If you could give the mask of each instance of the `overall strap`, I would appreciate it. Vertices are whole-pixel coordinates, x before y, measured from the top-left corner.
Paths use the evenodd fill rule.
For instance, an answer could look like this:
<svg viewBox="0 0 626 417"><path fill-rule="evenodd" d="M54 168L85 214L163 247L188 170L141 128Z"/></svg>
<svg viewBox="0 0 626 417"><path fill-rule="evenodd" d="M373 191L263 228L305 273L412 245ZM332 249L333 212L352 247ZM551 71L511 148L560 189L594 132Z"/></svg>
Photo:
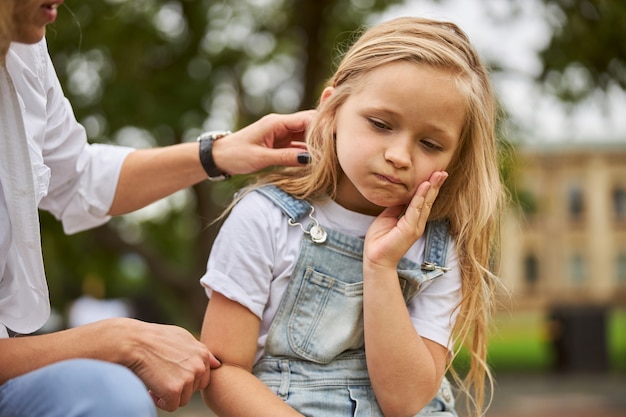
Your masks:
<svg viewBox="0 0 626 417"><path fill-rule="evenodd" d="M447 254L450 238L448 233L449 225L446 220L435 220L427 223L425 234L426 237L424 263L427 269L430 267L446 267Z"/></svg>
<svg viewBox="0 0 626 417"><path fill-rule="evenodd" d="M440 275L447 270L446 265L449 243L451 238L448 233L449 226L447 221L442 219L427 222L425 233L426 238L424 262L421 266L421 271L431 279ZM291 224L295 224L297 220L306 215L311 213L312 208L311 204L304 200L300 200L277 187L273 185L267 185L255 189L254 191L261 193L278 206L289 219ZM412 269L414 268L401 262L399 266L402 269Z"/></svg>
<svg viewBox="0 0 626 417"><path fill-rule="evenodd" d="M419 266L403 257L398 264L398 271L400 278L417 284L417 287L412 289L408 288L406 294L408 299L412 298L416 294L423 283L438 278L450 269L446 265L447 261L448 249L450 245L451 236L448 233L448 223L444 219L427 222L425 234L424 262Z"/></svg>
<svg viewBox="0 0 626 417"><path fill-rule="evenodd" d="M255 189L254 191L261 193L269 199L280 208L283 212L292 222L296 222L300 218L310 212L312 207L309 203L304 200L297 199L288 193L273 185L266 185Z"/></svg>

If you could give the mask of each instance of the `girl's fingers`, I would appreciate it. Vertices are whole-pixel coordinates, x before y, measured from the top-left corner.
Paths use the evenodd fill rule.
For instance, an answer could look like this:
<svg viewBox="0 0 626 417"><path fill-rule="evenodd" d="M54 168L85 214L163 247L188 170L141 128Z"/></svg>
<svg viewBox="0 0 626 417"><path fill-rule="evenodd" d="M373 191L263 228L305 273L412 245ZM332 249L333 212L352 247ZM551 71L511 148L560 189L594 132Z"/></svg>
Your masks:
<svg viewBox="0 0 626 417"><path fill-rule="evenodd" d="M441 187L448 175L446 172L443 171L439 172L434 172L429 179L431 185L425 197L424 206L428 209L429 213L433 205Z"/></svg>
<svg viewBox="0 0 626 417"><path fill-rule="evenodd" d="M439 191L448 174L443 171L439 172L435 172L430 176L429 180L420 185L410 205L415 209L417 216L417 225L419 230L423 230L430 214L431 209L435 201Z"/></svg>

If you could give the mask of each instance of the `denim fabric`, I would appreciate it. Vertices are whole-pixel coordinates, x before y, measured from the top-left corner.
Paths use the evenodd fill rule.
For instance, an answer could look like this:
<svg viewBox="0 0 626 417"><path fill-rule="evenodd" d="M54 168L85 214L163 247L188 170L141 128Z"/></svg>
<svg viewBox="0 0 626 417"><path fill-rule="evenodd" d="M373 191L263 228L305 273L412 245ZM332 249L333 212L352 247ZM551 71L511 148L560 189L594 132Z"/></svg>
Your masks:
<svg viewBox="0 0 626 417"><path fill-rule="evenodd" d="M370 382L365 359L363 328L363 290L362 267L363 239L326 229L327 237L324 243L316 243L306 233L302 241L300 255L285 294L270 328L263 358L254 366L253 373L281 398L304 415L317 417L360 416L382 416ZM422 284L443 274L442 269L422 270L420 265L403 257L397 269L406 303L418 293ZM445 265L449 239L446 222L430 222L425 233L427 241L425 260L440 267ZM294 224L312 211L307 201L298 200L274 187L264 187L257 190L277 204ZM453 397L448 381L444 380L437 396L417 416L456 416ZM315 219L306 227L311 229Z"/></svg>
<svg viewBox="0 0 626 417"><path fill-rule="evenodd" d="M153 402L141 380L125 367L107 362L85 359L75 359L56 363L7 381L0 388L0 417L156 417L156 410Z"/></svg>

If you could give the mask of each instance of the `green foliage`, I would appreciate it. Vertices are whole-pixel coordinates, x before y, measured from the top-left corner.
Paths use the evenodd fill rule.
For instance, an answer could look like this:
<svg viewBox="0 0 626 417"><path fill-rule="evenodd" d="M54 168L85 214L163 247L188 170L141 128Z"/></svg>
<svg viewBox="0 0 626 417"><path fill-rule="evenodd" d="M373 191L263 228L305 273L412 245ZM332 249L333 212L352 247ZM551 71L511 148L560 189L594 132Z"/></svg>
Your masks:
<svg viewBox="0 0 626 417"><path fill-rule="evenodd" d="M626 24L626 2L611 0L544 0L548 6L554 29L554 33L549 43L539 55L545 67L540 78L555 93L563 100L575 102L587 97L598 88L605 91L614 86L626 90Z"/></svg>
<svg viewBox="0 0 626 417"><path fill-rule="evenodd" d="M56 69L77 117L86 127L90 141L142 147L173 144L193 140L201 130L239 128L271 112L286 113L315 106L323 82L331 73L337 43L343 43L352 31L366 23L372 14L400 1L314 0L235 0L230 2L209 0L66 1L55 24L48 28L47 40ZM53 306L62 312L80 293L84 279L95 276L105 282L106 297L128 297L140 306L140 318L177 323L198 331L207 299L199 283L217 228L211 221L217 217L232 194L232 187L207 182L134 215L114 219L105 226L73 236L64 236L60 226L51 216L43 215L42 230L46 266Z"/></svg>
<svg viewBox="0 0 626 417"><path fill-rule="evenodd" d="M48 46L64 88L92 142L127 144L139 147L171 144L191 140L202 130L243 127L270 112L286 113L315 106L324 81L331 73L338 55L350 41L353 31L368 22L373 15L402 0L195 0L102 0L98 1L67 1L60 11L58 21L48 29ZM95 275L104 279L107 297L127 296L141 303L145 319L181 323L197 331L207 299L198 283L218 227L209 223L218 216L232 192L232 187L204 183L137 216L125 216L95 230L66 237L54 218L43 215L42 230L46 265L53 306L62 311L80 293L82 280ZM559 30L541 57L546 63L544 78L555 90L572 85L558 81L573 61L585 67L600 88L616 83L624 87L624 2L606 1L544 0L560 11ZM503 166L506 181L513 180L511 166ZM594 7L600 20L580 11Z"/></svg>

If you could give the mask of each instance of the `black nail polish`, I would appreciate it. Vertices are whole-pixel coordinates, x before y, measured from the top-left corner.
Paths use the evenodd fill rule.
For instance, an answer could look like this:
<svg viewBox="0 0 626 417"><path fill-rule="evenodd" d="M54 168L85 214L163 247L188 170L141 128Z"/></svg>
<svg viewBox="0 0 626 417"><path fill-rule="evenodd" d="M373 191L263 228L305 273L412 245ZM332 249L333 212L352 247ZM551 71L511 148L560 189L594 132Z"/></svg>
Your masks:
<svg viewBox="0 0 626 417"><path fill-rule="evenodd" d="M311 159L311 158L310 154L306 153L302 153L298 155L297 158L298 163L302 164L306 164L310 163Z"/></svg>

